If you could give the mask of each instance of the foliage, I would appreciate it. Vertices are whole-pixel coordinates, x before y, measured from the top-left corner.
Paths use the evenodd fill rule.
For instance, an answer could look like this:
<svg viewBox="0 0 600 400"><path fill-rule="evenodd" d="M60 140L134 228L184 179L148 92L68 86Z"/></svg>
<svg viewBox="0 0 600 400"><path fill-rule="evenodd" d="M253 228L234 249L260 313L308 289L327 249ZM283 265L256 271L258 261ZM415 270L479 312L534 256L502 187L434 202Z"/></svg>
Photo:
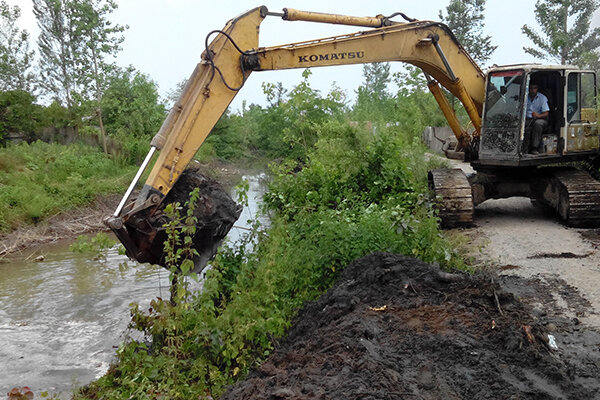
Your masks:
<svg viewBox="0 0 600 400"><path fill-rule="evenodd" d="M373 122L379 121L388 122L395 120L394 111L394 103L393 99L388 92L388 88L390 81L390 63L373 63L363 65L363 73L364 81L357 91L357 99L352 114L355 119L362 122L366 121Z"/></svg>
<svg viewBox="0 0 600 400"><path fill-rule="evenodd" d="M39 129L44 118L44 112L42 107L34 103L35 97L26 91L16 90L10 91L0 92L0 145L4 145L5 137L12 133L25 134L26 138L32 138L37 130Z"/></svg>
<svg viewBox="0 0 600 400"><path fill-rule="evenodd" d="M535 9L535 18L541 29L542 33L538 33L530 25L524 25L521 30L533 43L535 47L524 47L524 51L538 58L556 61L562 64L577 64L581 66L588 66L597 63L598 57L595 51L600 45L600 28L590 29L590 23L592 18L600 3L596 0L543 0L537 2Z"/></svg>
<svg viewBox="0 0 600 400"><path fill-rule="evenodd" d="M248 131L248 127L244 126L248 119L232 114L227 110L221 117L214 127L202 146L198 158L202 160L210 159L215 157L221 160L235 160L249 156L248 149L248 138L245 136Z"/></svg>
<svg viewBox="0 0 600 400"><path fill-rule="evenodd" d="M104 152L107 153L106 133L103 120L102 99L106 86L105 82L107 74L115 67L114 63L106 61L107 56L115 56L120 49L120 45L124 39L122 32L127 28L117 24L113 24L108 20L108 16L117 9L117 4L112 0L71 0L69 4L71 9L72 31L73 40L71 44L76 67L75 72L75 80L82 91L81 94L88 93L95 93L94 102L95 106L94 113L98 120L100 133Z"/></svg>
<svg viewBox="0 0 600 400"><path fill-rule="evenodd" d="M70 126L74 123L69 112L67 108L60 105L57 101L53 101L50 105L44 108L44 125L48 127L54 127L58 128Z"/></svg>
<svg viewBox="0 0 600 400"><path fill-rule="evenodd" d="M415 137L419 137L426 126L445 126L447 122L435 99L427 89L427 83L420 69L413 67L407 67L405 71L394 73L393 79L399 89L396 98L396 109L398 110L396 116L397 126L400 131L410 133ZM457 116L462 120L468 120L466 113L462 107L457 110Z"/></svg>
<svg viewBox="0 0 600 400"><path fill-rule="evenodd" d="M67 146L38 142L30 144L20 144L0 149L0 204L4 204L0 211L0 231L9 231L23 224L36 223L47 217L62 211L89 204L101 194L121 193L126 189L135 171L134 167L124 168L113 161L94 148L79 144L71 144Z"/></svg>
<svg viewBox="0 0 600 400"><path fill-rule="evenodd" d="M487 62L497 47L491 44L491 36L483 34L485 11L485 6L486 0L450 0L449 4L446 8L446 15L441 10L438 17L443 20L473 59L480 63Z"/></svg>
<svg viewBox="0 0 600 400"><path fill-rule="evenodd" d="M38 43L39 50L40 86L58 102L66 107L71 112L75 105L73 97L76 87L75 80L76 66L74 61L71 13L68 0L33 0L33 11L36 18L40 32Z"/></svg>
<svg viewBox="0 0 600 400"><path fill-rule="evenodd" d="M149 140L159 129L166 115L165 106L160 102L156 83L147 75L135 70L132 66L125 69L115 69L107 78L107 87L102 99L103 115L107 133L111 136L122 139L128 136Z"/></svg>
<svg viewBox="0 0 600 400"><path fill-rule="evenodd" d="M291 158L274 169L274 176L266 198L268 210L272 213L271 226L266 230L257 226L240 242L221 251L204 278L201 292L182 291L175 305L160 299L154 300L146 311L135 304L132 309L132 325L152 339L152 343L133 341L123 344L118 351L118 361L104 377L81 390L74 398L141 398L199 399L217 398L231 384L268 356L304 302L315 298L332 284L344 266L355 258L380 250L411 254L428 261L436 261L448 266L459 266L461 262L440 235L435 215L428 200L422 146L409 135L392 128L376 136L333 118L317 127L315 145L307 150L304 168L297 171L297 159ZM177 245L169 244L167 250L174 267L183 259L176 256ZM182 243L186 234L177 237L173 229L169 236ZM175 223L172 227L190 224Z"/></svg>
<svg viewBox="0 0 600 400"><path fill-rule="evenodd" d="M18 20L21 14L21 9L17 6L10 7L5 0L0 0L0 91L8 91L19 90L31 92L35 78L32 67L34 52L29 50L29 33L25 30L18 27Z"/></svg>
<svg viewBox="0 0 600 400"><path fill-rule="evenodd" d="M104 127L108 137L117 142L122 152L118 153L117 158L125 164L135 164L141 162L149 150L151 138L159 129L165 116L165 106L160 102L156 84L146 75L130 67L125 69L115 68L106 78L107 87L102 99L102 111ZM99 134L98 120L94 119L86 122L81 131L97 135ZM95 107L95 101L88 103L91 107Z"/></svg>
<svg viewBox="0 0 600 400"><path fill-rule="evenodd" d="M53 96L54 100L68 109L74 122L78 123L81 116L92 116L97 118L104 151L107 152L106 136L103 119L102 98L106 89L106 77L116 67L108 58L116 55L123 40L122 32L127 28L111 22L108 17L118 6L113 0L34 0L34 12L41 32L38 41L40 57L41 85L44 90Z"/></svg>
<svg viewBox="0 0 600 400"><path fill-rule="evenodd" d="M343 121L346 117L346 101L344 93L334 85L325 97L317 90L313 89L310 83L310 70L304 70L302 81L288 93L280 84L264 84L263 89L270 105L265 108L254 104L244 108L241 115L225 113L210 134L200 150L202 157L216 156L221 159L234 159L255 154L273 159L282 158L292 158L302 162L306 157L307 151L316 143L319 127L331 119Z"/></svg>
<svg viewBox="0 0 600 400"><path fill-rule="evenodd" d="M99 232L94 236L89 236L81 235L77 237L76 241L72 243L69 247L70 251L74 252L83 253L91 253L100 254L102 250L110 248L116 244L115 240L110 237L107 233L103 232Z"/></svg>
<svg viewBox="0 0 600 400"><path fill-rule="evenodd" d="M173 107L177 101L178 101L186 86L188 81L188 78L184 78L176 84L176 86L170 90L169 91L166 96L166 102L169 108Z"/></svg>

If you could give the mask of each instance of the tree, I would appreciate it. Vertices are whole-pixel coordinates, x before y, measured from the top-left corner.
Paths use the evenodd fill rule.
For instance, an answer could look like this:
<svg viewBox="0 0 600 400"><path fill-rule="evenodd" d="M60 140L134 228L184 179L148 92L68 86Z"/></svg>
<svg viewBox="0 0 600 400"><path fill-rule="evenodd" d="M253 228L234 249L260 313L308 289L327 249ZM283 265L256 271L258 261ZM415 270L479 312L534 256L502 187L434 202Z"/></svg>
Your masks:
<svg viewBox="0 0 600 400"><path fill-rule="evenodd" d="M396 107L401 111L396 113L396 122L401 130L410 133L414 136L421 135L425 126L445 126L447 122L436 101L427 88L427 82L421 70L416 67L410 66L403 72L394 73L394 81L399 89L395 101Z"/></svg>
<svg viewBox="0 0 600 400"><path fill-rule="evenodd" d="M393 117L390 113L391 97L388 91L388 86L390 82L390 63L372 63L363 65L363 73L364 81L357 91L357 100L353 110L355 116L358 120L365 121L384 120Z"/></svg>
<svg viewBox="0 0 600 400"><path fill-rule="evenodd" d="M169 109L173 107L177 102L182 94L188 82L188 78L184 78L176 84L174 88L171 89L167 92L165 100L167 105Z"/></svg>
<svg viewBox="0 0 600 400"><path fill-rule="evenodd" d="M74 105L73 96L75 88L75 66L73 58L72 43L71 11L67 0L33 0L33 11L40 29L40 34L38 41L40 60L40 86L48 92L53 98L72 112Z"/></svg>
<svg viewBox="0 0 600 400"><path fill-rule="evenodd" d="M525 52L539 58L559 62L563 64L571 63L584 66L597 62L598 57L594 52L600 45L600 28L590 29L590 22L593 14L598 8L599 4L598 0L543 0L537 2L535 9L535 18L542 30L541 34L527 25L522 26L522 31L533 43L535 47L524 47Z"/></svg>
<svg viewBox="0 0 600 400"><path fill-rule="evenodd" d="M131 67L124 69L116 69L105 78L106 88L102 97L103 120L106 131L111 137L116 137L126 151L129 163L139 163L147 153L151 137L158 131L166 115L165 105L160 102L156 84L146 75Z"/></svg>
<svg viewBox="0 0 600 400"><path fill-rule="evenodd" d="M72 39L71 43L73 58L75 65L75 82L87 93L95 93L95 113L98 119L104 152L107 153L106 142L106 134L102 114L102 98L105 87L105 77L115 65L107 60L107 56L115 56L120 50L120 45L124 39L121 33L127 28L119 25L114 25L108 20L108 16L117 8L117 4L111 0L73 0L69 3L72 31Z"/></svg>
<svg viewBox="0 0 600 400"><path fill-rule="evenodd" d="M102 106L104 113L105 124L108 132L113 136L120 137L129 136L142 138L146 140L150 138L157 132L165 117L165 106L160 102L156 84L146 75L136 70L132 67L125 69L119 69L106 78L107 87L102 98Z"/></svg>
<svg viewBox="0 0 600 400"><path fill-rule="evenodd" d="M446 16L440 10L439 17L452 31L462 45L474 60L481 64L488 60L497 47L491 44L491 36L486 36L483 34L484 22L484 13L486 0L450 0L449 4L446 8Z"/></svg>
<svg viewBox="0 0 600 400"><path fill-rule="evenodd" d="M21 9L17 6L10 7L4 0L0 0L0 91L21 90L31 92L33 88L33 83L36 76L31 72L34 52L29 50L29 35L27 31L19 28L17 22L21 14Z"/></svg>
<svg viewBox="0 0 600 400"><path fill-rule="evenodd" d="M7 135L12 133L25 134L26 139L32 139L34 135L40 126L40 122L43 117L43 107L34 103L35 97L30 93L20 90L12 90L0 92L0 145L4 145Z"/></svg>

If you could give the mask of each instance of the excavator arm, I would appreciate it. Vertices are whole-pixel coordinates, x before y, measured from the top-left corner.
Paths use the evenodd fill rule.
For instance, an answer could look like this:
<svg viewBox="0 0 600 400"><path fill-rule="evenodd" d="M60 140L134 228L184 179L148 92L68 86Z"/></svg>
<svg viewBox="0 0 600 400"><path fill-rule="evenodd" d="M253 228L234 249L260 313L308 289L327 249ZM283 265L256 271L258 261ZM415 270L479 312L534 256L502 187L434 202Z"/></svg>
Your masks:
<svg viewBox="0 0 600 400"><path fill-rule="evenodd" d="M459 142L459 146L468 151L479 134L484 97L485 75L462 47L450 30L443 23L412 20L401 14L408 22L397 22L381 15L374 17L354 17L286 9L281 13L273 13L263 6L249 11L228 22L223 30L211 32L206 39L206 49L178 101L174 106L153 140L151 150L114 214L105 221L124 244L130 257L140 261L148 261L161 264L159 256L147 256L160 243L156 243L157 222L164 220L158 209L216 123L253 71L261 71L393 61L405 62L421 68L427 77L428 85ZM302 42L262 48L258 47L260 23L268 16L278 16L288 21L307 21L368 27L372 29L349 34ZM452 93L463 105L474 127L474 134L470 135L462 129L454 112L441 91L440 84ZM156 150L161 151L136 201L129 201L133 188ZM218 230L223 236L230 227ZM199 243L196 248L202 252L203 244Z"/></svg>

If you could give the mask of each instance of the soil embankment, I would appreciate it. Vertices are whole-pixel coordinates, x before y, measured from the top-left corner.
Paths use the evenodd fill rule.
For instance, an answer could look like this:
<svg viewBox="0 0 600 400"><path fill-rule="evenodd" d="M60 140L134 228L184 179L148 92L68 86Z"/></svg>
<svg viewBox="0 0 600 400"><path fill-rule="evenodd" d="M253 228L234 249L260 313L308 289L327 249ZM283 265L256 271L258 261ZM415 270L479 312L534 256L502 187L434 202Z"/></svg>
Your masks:
<svg viewBox="0 0 600 400"><path fill-rule="evenodd" d="M0 261L5 257L18 254L25 250L35 248L42 245L68 239L73 239L80 235L102 231L106 231L107 227L103 223L103 219L113 213L122 197L122 194L99 196L93 203L88 206L82 207L57 214L35 225L24 225L8 233L0 233ZM242 166L220 162L202 165L202 172L221 183L225 188L231 188L240 178L242 174Z"/></svg>
<svg viewBox="0 0 600 400"><path fill-rule="evenodd" d="M600 399L600 334L579 325L578 321L534 310L516 298L544 290L544 286L529 287L529 282L517 277L505 277L506 291L488 275L444 275L435 267L412 258L390 254L378 253L358 260L349 265L336 285L319 299L309 304L300 312L287 337L267 360L245 380L232 387L222 399L307 399L311 398L382 399ZM553 350L552 338L559 346Z"/></svg>
<svg viewBox="0 0 600 400"><path fill-rule="evenodd" d="M113 213L121 197L120 195L111 195L98 198L91 205L58 214L36 225L25 225L9 233L0 234L0 260L7 256L17 254L24 250L65 239L74 238L79 235L106 230L106 228L102 222L104 217Z"/></svg>

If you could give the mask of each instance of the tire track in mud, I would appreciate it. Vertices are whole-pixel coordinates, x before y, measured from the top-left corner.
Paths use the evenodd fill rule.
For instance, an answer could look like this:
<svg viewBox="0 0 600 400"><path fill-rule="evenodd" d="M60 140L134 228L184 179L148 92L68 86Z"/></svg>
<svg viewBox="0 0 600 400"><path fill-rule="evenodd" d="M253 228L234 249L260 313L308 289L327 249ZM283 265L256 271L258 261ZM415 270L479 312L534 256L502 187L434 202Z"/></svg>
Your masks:
<svg viewBox="0 0 600 400"><path fill-rule="evenodd" d="M476 240L475 247L482 246L481 254L477 257L479 265L490 265L498 269L501 276L517 276L530 280L531 284L549 295L531 299L535 306L555 315L562 314L569 318L576 318L585 324L600 329L600 230L570 228L560 223L556 215L549 211L532 205L528 198L511 198L500 200L489 200L476 208L475 221L476 227L464 232Z"/></svg>

